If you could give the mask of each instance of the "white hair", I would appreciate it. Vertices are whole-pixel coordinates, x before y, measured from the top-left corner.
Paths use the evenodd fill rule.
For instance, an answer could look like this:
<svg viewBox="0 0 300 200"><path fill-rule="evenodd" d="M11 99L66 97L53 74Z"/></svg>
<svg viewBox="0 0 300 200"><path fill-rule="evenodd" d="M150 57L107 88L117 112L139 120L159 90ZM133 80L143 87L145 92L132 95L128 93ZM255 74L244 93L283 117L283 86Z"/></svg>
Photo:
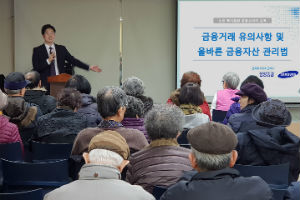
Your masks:
<svg viewBox="0 0 300 200"><path fill-rule="evenodd" d="M116 167L116 168L120 166L123 161L123 159L119 154L112 151L111 151L104 149L94 149L89 152L89 159L90 163L97 164L105 165L109 166Z"/></svg>

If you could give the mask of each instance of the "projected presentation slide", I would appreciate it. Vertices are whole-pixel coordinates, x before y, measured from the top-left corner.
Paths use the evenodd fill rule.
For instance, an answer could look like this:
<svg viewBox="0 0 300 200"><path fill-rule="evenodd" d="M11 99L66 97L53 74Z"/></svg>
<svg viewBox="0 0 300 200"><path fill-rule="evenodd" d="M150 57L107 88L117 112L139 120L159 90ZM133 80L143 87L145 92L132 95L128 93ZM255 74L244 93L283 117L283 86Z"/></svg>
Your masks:
<svg viewBox="0 0 300 200"><path fill-rule="evenodd" d="M212 96L219 90L223 89L222 80L223 75L228 72L236 72L239 76L242 82L248 75L255 75L261 78L264 83L266 92L270 98L278 98L286 102L299 102L300 74L299 76L300 62L300 12L300 1L190 1L178 0L178 7L177 70L177 87L180 87L180 80L184 72L190 71L194 71L200 74L202 81L201 87L209 102Z"/></svg>

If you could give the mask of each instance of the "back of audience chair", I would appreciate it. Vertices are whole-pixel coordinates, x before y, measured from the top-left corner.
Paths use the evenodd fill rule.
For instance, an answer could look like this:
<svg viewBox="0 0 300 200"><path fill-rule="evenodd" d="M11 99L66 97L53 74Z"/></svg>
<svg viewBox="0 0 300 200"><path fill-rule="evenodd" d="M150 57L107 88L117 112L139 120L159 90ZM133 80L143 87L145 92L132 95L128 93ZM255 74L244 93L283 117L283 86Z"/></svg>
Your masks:
<svg viewBox="0 0 300 200"><path fill-rule="evenodd" d="M184 128L184 129L177 139L177 142L180 144L189 144L188 140L187 139L187 134L189 130L188 128Z"/></svg>
<svg viewBox="0 0 300 200"><path fill-rule="evenodd" d="M226 116L227 112L228 111L224 111L218 110L213 109L212 116L212 121L218 122L222 123Z"/></svg>
<svg viewBox="0 0 300 200"><path fill-rule="evenodd" d="M0 193L0 199L3 200L42 200L43 198L43 192L41 188L29 191L25 191L12 193Z"/></svg>
<svg viewBox="0 0 300 200"><path fill-rule="evenodd" d="M153 195L156 199L157 200L161 199L160 198L167 189L166 187L158 186L154 186L152 194L153 194Z"/></svg>

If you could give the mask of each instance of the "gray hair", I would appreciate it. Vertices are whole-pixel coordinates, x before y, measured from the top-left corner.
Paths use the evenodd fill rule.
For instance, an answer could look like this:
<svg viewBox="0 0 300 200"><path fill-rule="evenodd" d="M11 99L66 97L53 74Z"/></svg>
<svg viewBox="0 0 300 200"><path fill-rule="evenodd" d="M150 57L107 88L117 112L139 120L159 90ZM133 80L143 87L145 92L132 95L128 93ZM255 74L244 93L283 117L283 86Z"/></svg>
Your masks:
<svg viewBox="0 0 300 200"><path fill-rule="evenodd" d="M123 161L123 159L118 153L104 149L94 149L89 152L89 159L90 163L97 164L105 165L110 166L117 168L119 166L120 166Z"/></svg>
<svg viewBox="0 0 300 200"><path fill-rule="evenodd" d="M144 113L144 106L143 102L139 99L132 96L127 96L128 104L127 109L126 107L125 117L132 118L136 118L136 116L141 117L143 117Z"/></svg>
<svg viewBox="0 0 300 200"><path fill-rule="evenodd" d="M172 105L162 104L159 105L157 104L153 106L153 107L146 115L144 123L148 134L151 140L154 140L163 138L168 139L172 138L176 138L178 132L182 131L183 124L184 120L184 115L181 109L176 106Z"/></svg>
<svg viewBox="0 0 300 200"><path fill-rule="evenodd" d="M12 95L21 93L21 91L22 89L13 90L7 89L6 88L4 89L7 95Z"/></svg>
<svg viewBox="0 0 300 200"><path fill-rule="evenodd" d="M127 95L136 96L140 96L144 94L144 90L145 88L144 84L142 80L138 78L133 76L134 77L130 77L125 80L122 85L122 89L124 90Z"/></svg>
<svg viewBox="0 0 300 200"><path fill-rule="evenodd" d="M195 156L197 163L198 167L201 169L210 171L214 170L218 170L223 169L229 166L231 158L231 152L226 154L219 154L219 155L203 153L196 150L192 147L191 147L193 155Z"/></svg>
<svg viewBox="0 0 300 200"><path fill-rule="evenodd" d="M232 72L230 72L226 73L223 77L223 81L228 85L226 86L231 89L236 89L238 86L240 81L239 77L236 73Z"/></svg>
<svg viewBox="0 0 300 200"><path fill-rule="evenodd" d="M107 86L98 92L97 96L97 100L98 110L100 114L103 118L110 117L116 115L120 107L127 107L127 96L123 90L117 87L111 86Z"/></svg>

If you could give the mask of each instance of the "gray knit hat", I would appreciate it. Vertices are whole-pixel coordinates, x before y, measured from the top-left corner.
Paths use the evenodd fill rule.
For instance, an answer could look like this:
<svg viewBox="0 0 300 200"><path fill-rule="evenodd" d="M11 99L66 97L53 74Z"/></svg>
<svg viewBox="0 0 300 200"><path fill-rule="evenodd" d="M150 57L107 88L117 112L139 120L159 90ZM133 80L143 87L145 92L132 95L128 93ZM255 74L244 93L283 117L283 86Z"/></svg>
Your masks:
<svg viewBox="0 0 300 200"><path fill-rule="evenodd" d="M0 110L2 110L6 107L7 103L7 95L3 93L1 89L0 90Z"/></svg>

